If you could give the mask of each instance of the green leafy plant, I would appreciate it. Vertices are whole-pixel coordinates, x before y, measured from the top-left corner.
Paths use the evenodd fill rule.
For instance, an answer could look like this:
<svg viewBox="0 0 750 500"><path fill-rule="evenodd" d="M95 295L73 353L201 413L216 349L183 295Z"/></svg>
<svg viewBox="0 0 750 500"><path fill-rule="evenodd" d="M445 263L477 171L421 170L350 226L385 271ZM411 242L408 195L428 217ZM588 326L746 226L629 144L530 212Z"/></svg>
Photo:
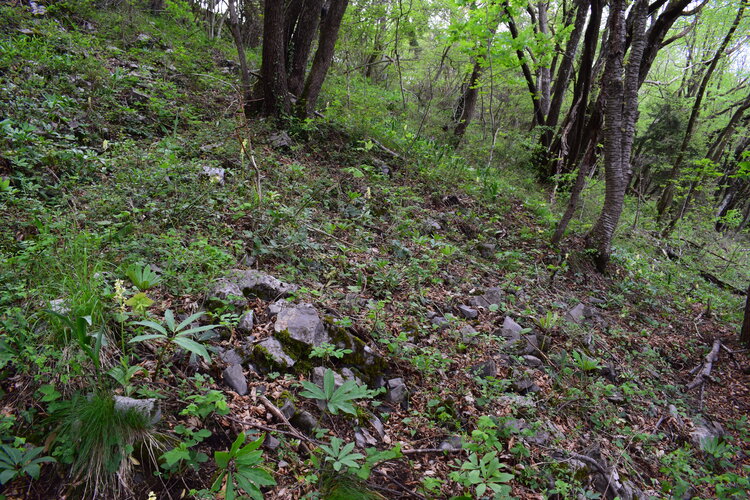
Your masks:
<svg viewBox="0 0 750 500"><path fill-rule="evenodd" d="M132 307L134 311L138 314L144 314L149 307L154 304L154 301L147 296L144 292L140 292L135 294L124 302L127 306Z"/></svg>
<svg viewBox="0 0 750 500"><path fill-rule="evenodd" d="M161 467L169 472L178 469L183 465L190 467L194 470L198 470L201 464L207 461L208 457L205 453L192 449L195 446L212 435L211 431L207 429L200 429L196 430L182 425L177 425L174 429L175 433L183 437L183 440L178 443L174 448L166 452L160 457L164 462Z"/></svg>
<svg viewBox="0 0 750 500"><path fill-rule="evenodd" d="M146 264L133 264L126 269L125 273L130 280L139 290L144 291L149 289L157 285L161 282L161 277L156 273Z"/></svg>
<svg viewBox="0 0 750 500"><path fill-rule="evenodd" d="M223 499L228 500L234 500L237 494L236 490L241 489L254 500L263 500L263 495L260 488L266 486L271 486L277 484L263 464L262 451L258 449L264 441L264 435L244 446L246 438L245 433L240 433L228 451L218 451L213 454L219 473L211 488L212 492L219 492L224 485Z"/></svg>
<svg viewBox="0 0 750 500"><path fill-rule="evenodd" d="M103 331L100 328L95 334L91 334L87 331L92 322L91 316L83 316L74 318L70 318L54 311L46 310L47 313L52 315L60 320L71 333L73 338L77 341L79 347L94 364L96 378L98 381L101 365L100 354L104 339Z"/></svg>
<svg viewBox="0 0 750 500"><path fill-rule="evenodd" d="M191 395L187 399L193 401L185 407L180 413L180 415L195 416L203 420L213 413L220 415L225 415L229 413L229 408L225 397L222 392L215 390L209 390L204 393Z"/></svg>
<svg viewBox="0 0 750 500"><path fill-rule="evenodd" d="M135 343L153 340L162 340L164 342L157 356L158 360L157 362L156 373L160 370L163 358L168 346L175 345L197 355L201 356L208 362L210 362L210 356L205 346L204 346L192 338L195 334L209 330L217 327L217 325L208 325L192 328L187 328L205 313L200 312L193 314L178 324L176 323L173 312L169 309L164 312L164 319L166 328L160 324L149 320L134 322L133 325L137 325L144 326L156 331L158 333L139 335L131 339L129 343Z"/></svg>
<svg viewBox="0 0 750 500"><path fill-rule="evenodd" d="M54 458L47 456L40 456L44 450L44 447L36 447L26 448L22 446L16 447L10 445L2 444L0 447L0 485L4 485L9 482L19 477L27 475L33 479L38 479L40 474L42 464L46 463L57 462Z"/></svg>
<svg viewBox="0 0 750 500"><path fill-rule="evenodd" d="M342 359L345 355L353 353L351 349L342 349L338 348L334 345L325 342L313 348L309 356L312 358L321 358L327 361L331 358Z"/></svg>
<svg viewBox="0 0 750 500"><path fill-rule="evenodd" d="M514 478L513 474L503 472L504 464L501 463L497 456L497 451L492 451L480 456L478 453L471 453L466 461L461 465L460 470L452 472L449 476L456 482L475 491L476 497L482 497L489 488L499 497L506 498L510 495L510 487L506 483Z"/></svg>
<svg viewBox="0 0 750 500"><path fill-rule="evenodd" d="M120 361L120 365L116 365L106 373L120 384L123 388L126 396L130 396L134 391L134 387L130 382L133 377L138 373L146 370L142 367L137 365L131 367L123 356Z"/></svg>
<svg viewBox="0 0 750 500"><path fill-rule="evenodd" d="M360 468L359 460L365 458L364 454L353 452L356 443L352 442L345 444L339 437L333 437L330 442L330 446L320 445L320 449L324 452L324 463L330 463L336 473L341 471L344 466L346 471L357 470Z"/></svg>
<svg viewBox="0 0 750 500"><path fill-rule="evenodd" d="M372 393L366 387L358 385L355 381L351 380L345 381L337 390L335 387L335 376L333 370L328 369L324 376L324 382L322 390L318 385L308 381L303 381L302 384L305 390L300 393L301 396L318 400L324 402L331 413L337 415L340 411L352 415L356 415L355 406L351 403L357 399L372 398Z"/></svg>
<svg viewBox="0 0 750 500"><path fill-rule="evenodd" d="M598 360L590 357L578 351L573 351L572 356L575 366L584 372L588 372L597 370L600 368L600 364Z"/></svg>

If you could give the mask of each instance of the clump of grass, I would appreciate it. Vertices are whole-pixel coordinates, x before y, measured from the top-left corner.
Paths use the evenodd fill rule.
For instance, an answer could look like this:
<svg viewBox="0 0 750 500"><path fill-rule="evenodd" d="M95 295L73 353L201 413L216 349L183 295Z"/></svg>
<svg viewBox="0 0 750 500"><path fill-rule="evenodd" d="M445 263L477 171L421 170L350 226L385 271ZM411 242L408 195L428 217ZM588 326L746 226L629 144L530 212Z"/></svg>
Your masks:
<svg viewBox="0 0 750 500"><path fill-rule="evenodd" d="M86 486L83 496L100 497L111 497L122 490L129 491L133 463L156 463L157 451L162 447L148 417L133 409L122 411L116 407L113 395L97 393L92 395L76 394L71 400L61 403L53 413L52 419L57 425L55 433L53 455L57 456L60 462L70 464L72 477ZM141 460L129 459L137 447Z"/></svg>

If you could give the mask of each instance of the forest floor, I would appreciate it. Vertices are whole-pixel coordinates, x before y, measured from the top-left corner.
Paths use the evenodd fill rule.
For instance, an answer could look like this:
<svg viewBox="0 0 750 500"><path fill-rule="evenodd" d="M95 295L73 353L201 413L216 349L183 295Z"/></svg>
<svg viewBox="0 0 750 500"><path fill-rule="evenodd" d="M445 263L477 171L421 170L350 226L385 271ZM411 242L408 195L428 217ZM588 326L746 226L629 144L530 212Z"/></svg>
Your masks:
<svg viewBox="0 0 750 500"><path fill-rule="evenodd" d="M750 357L736 339L742 298L702 280L697 271L722 265L701 251L702 267L691 265L689 246L682 262L668 260L658 249L648 254L620 252L605 275L597 274L577 237L568 238L562 251L549 245L549 212L514 192L485 193L471 168L453 168L461 159L436 146L433 152L381 147L374 139L327 121L287 124L285 133L266 120L244 122L231 86L236 83L229 46L205 39L194 27L136 13L88 13L59 11L37 16L7 5L0 9L2 105L0 174L12 182L0 195L0 331L3 347L1 376L4 444L20 437L57 459L58 465L45 464L37 481L22 475L2 487L7 498L65 498L92 495L91 476L71 474L71 443L56 441L55 404L98 390L158 399L162 415L155 429L166 451L183 445L184 456L159 471L130 449L128 476L113 490L139 499L228 494L209 491L217 473L213 452L229 449L239 432L266 432L262 462L278 484L263 488L267 498L476 498L494 493L499 498L747 498L750 457ZM294 353L295 368L261 367L257 345L281 334L272 296L218 297L215 286L233 269L260 271L297 286L288 303L310 303L326 331L379 360L373 365L335 349ZM211 351L211 362L172 350L163 370L155 346L125 341L145 332L135 321L162 321L168 310L184 315L205 311L199 323L216 325L199 339ZM100 352L103 369L114 369L122 359L141 368L122 385L114 377L93 378L87 357L45 311L56 304L71 318L86 317L111 340ZM301 393L314 365L354 373L377 392L359 396L354 416L332 410ZM241 395L228 387L229 350L239 354ZM158 275L152 286L138 285L127 270L140 263ZM689 391L717 340L722 342L709 376ZM343 466L335 438L356 446ZM184 429L210 431L210 436L189 440ZM249 330L239 321L253 312Z"/></svg>

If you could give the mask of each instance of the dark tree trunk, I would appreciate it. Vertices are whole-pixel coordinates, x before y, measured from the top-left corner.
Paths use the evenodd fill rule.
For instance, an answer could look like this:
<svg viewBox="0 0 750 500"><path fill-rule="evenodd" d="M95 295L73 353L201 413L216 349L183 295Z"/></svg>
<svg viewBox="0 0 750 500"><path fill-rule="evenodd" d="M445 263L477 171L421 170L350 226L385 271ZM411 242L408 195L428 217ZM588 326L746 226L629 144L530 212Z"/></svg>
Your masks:
<svg viewBox="0 0 750 500"><path fill-rule="evenodd" d="M745 307L744 312L744 318L741 331L740 337L740 341L748 347L750 347L750 285L747 291L747 295Z"/></svg>
<svg viewBox="0 0 750 500"><path fill-rule="evenodd" d="M323 0L305 0L297 17L296 25L292 32L288 50L288 89L294 96L299 96L303 89L307 65L313 42L318 29Z"/></svg>
<svg viewBox="0 0 750 500"><path fill-rule="evenodd" d="M338 37L341 22L348 4L348 0L332 0L329 8L322 21L319 42L302 94L298 103L298 114L302 116L310 116L314 114L316 103L328 70L332 62L336 41Z"/></svg>
<svg viewBox="0 0 750 500"><path fill-rule="evenodd" d="M623 63L625 56L625 0L613 0L610 4L609 35L609 48L605 70L605 82L602 90L605 101L605 120L604 143L605 165L605 197L604 206L598 219L587 238L587 246L595 251L595 262L600 272L605 270L610 257L612 239L620 217L631 172L630 167L630 159L638 111L638 95L640 65L645 49L645 29L648 6L646 0L638 0L634 6L631 45L627 67L623 73Z"/></svg>
<svg viewBox="0 0 750 500"><path fill-rule="evenodd" d="M455 116L456 125L454 129L454 146L457 146L460 142L472 120L477 103L479 90L478 83L482 73L482 68L479 60L477 60L474 65L471 73L466 83L466 87L459 99L456 110L456 118Z"/></svg>
<svg viewBox="0 0 750 500"><path fill-rule="evenodd" d="M240 64L241 90L242 94L244 111L247 117L251 112L252 88L249 70L244 50L244 41L242 36L239 18L235 4L236 0L228 0L228 9L230 20L230 30L232 34L238 54L239 64Z"/></svg>
<svg viewBox="0 0 750 500"><path fill-rule="evenodd" d="M741 102L739 106L730 119L728 123L711 146L707 155L708 158L715 163L718 163L721 158L724 149L729 139L732 135L743 115L750 107L750 92L747 97Z"/></svg>
<svg viewBox="0 0 750 500"><path fill-rule="evenodd" d="M518 48L516 52L527 86L530 95L532 99L533 107L533 124L543 124L545 120L541 105L539 92L536 85L531 71L525 59L523 49ZM507 17L507 22L511 35L514 40L518 39L519 33L515 22L510 12L509 7L507 2L504 3L505 13Z"/></svg>
<svg viewBox="0 0 750 500"><path fill-rule="evenodd" d="M667 179L667 183L661 196L657 203L658 220L662 219L671 206L674 196L675 186L694 130L708 83L741 20L747 2L743 0L731 26L711 61L703 77L694 102L682 142L671 170ZM678 221L674 219L666 228L663 235L668 234Z"/></svg>
<svg viewBox="0 0 750 500"><path fill-rule="evenodd" d="M288 114L290 109L290 101L288 92L285 62L285 39L284 2L276 0L265 0L263 41L262 52L261 77L255 88L255 102L252 110L266 116L272 116L279 117L284 114Z"/></svg>
<svg viewBox="0 0 750 500"><path fill-rule="evenodd" d="M366 78L372 77L376 63L381 59L383 51L383 38L386 27L386 18L383 16L378 19L378 26L376 30L373 49L366 63L364 74Z"/></svg>

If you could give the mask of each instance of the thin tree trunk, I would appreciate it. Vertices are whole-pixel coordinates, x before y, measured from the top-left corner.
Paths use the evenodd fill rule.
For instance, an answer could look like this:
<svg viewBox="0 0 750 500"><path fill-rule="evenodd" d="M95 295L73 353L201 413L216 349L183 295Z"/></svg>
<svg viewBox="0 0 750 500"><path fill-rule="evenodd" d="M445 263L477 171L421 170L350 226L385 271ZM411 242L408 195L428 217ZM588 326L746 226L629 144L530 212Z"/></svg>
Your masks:
<svg viewBox="0 0 750 500"><path fill-rule="evenodd" d="M708 158L715 163L718 163L721 158L724 149L728 140L733 134L738 122L741 120L745 111L750 108L750 92L747 97L742 101L728 123L711 146L707 155Z"/></svg>
<svg viewBox="0 0 750 500"><path fill-rule="evenodd" d="M479 60L477 60L474 65L471 73L466 83L466 87L459 100L457 110L461 110L456 120L456 125L454 129L454 146L458 146L468 127L472 120L475 110L479 92L478 83L482 73L482 68Z"/></svg>
<svg viewBox="0 0 750 500"><path fill-rule="evenodd" d="M675 187L694 129L699 114L702 101L710 79L740 22L748 0L742 0L740 7L734 20L730 28L716 52L709 65L703 77L695 99L681 145L671 170L667 179L667 183L661 197L657 203L658 220L660 221L671 206L674 196Z"/></svg>
<svg viewBox="0 0 750 500"><path fill-rule="evenodd" d="M595 250L595 262L599 271L604 272L610 257L612 239L622 211L625 193L631 173L630 160L638 111L638 95L640 66L645 48L645 29L648 5L646 0L638 0L634 6L632 36L628 63L623 76L623 62L625 54L625 21L624 16L625 4L624 0L613 0L610 4L609 36L610 40L605 71L605 82L603 90L605 98L605 126L604 139L605 161L605 199L603 208L599 218L587 238L587 246Z"/></svg>
<svg viewBox="0 0 750 500"><path fill-rule="evenodd" d="M748 288L746 302L744 312L744 317L740 337L741 342L748 347L750 347L750 285Z"/></svg>
<svg viewBox="0 0 750 500"><path fill-rule="evenodd" d="M309 73L301 96L298 105L298 114L302 116L310 116L314 113L317 100L321 90L328 70L332 62L336 41L338 37L341 22L348 4L348 0L332 0L330 7L321 24L319 44L314 57L311 69Z"/></svg>
<svg viewBox="0 0 750 500"><path fill-rule="evenodd" d="M244 111L247 117L251 109L250 103L252 99L252 89L249 70L244 49L243 38L241 32L240 24L235 4L236 0L228 0L228 12L230 19L230 30L232 34L238 54L240 69L241 87L242 97L244 101Z"/></svg>
<svg viewBox="0 0 750 500"><path fill-rule="evenodd" d="M534 81L532 73L526 61L523 50L519 48L516 52L517 57L521 66L522 72L526 81L529 93L532 99L533 107L533 124L543 124L545 120L540 103L539 94L538 90ZM510 12L507 0L504 5L507 22L511 35L514 40L518 40L519 33L515 22Z"/></svg>
<svg viewBox="0 0 750 500"><path fill-rule="evenodd" d="M292 34L289 48L288 83L288 89L294 96L299 96L303 89L305 74L313 42L318 29L323 0L305 0L300 12L297 23Z"/></svg>
<svg viewBox="0 0 750 500"><path fill-rule="evenodd" d="M538 73L539 103L542 116L546 118L550 109L551 91L551 74L549 66L539 66ZM549 36L549 29L547 7L545 2L541 1L537 3L539 22L539 32L545 37ZM539 124L544 125L544 121Z"/></svg>

